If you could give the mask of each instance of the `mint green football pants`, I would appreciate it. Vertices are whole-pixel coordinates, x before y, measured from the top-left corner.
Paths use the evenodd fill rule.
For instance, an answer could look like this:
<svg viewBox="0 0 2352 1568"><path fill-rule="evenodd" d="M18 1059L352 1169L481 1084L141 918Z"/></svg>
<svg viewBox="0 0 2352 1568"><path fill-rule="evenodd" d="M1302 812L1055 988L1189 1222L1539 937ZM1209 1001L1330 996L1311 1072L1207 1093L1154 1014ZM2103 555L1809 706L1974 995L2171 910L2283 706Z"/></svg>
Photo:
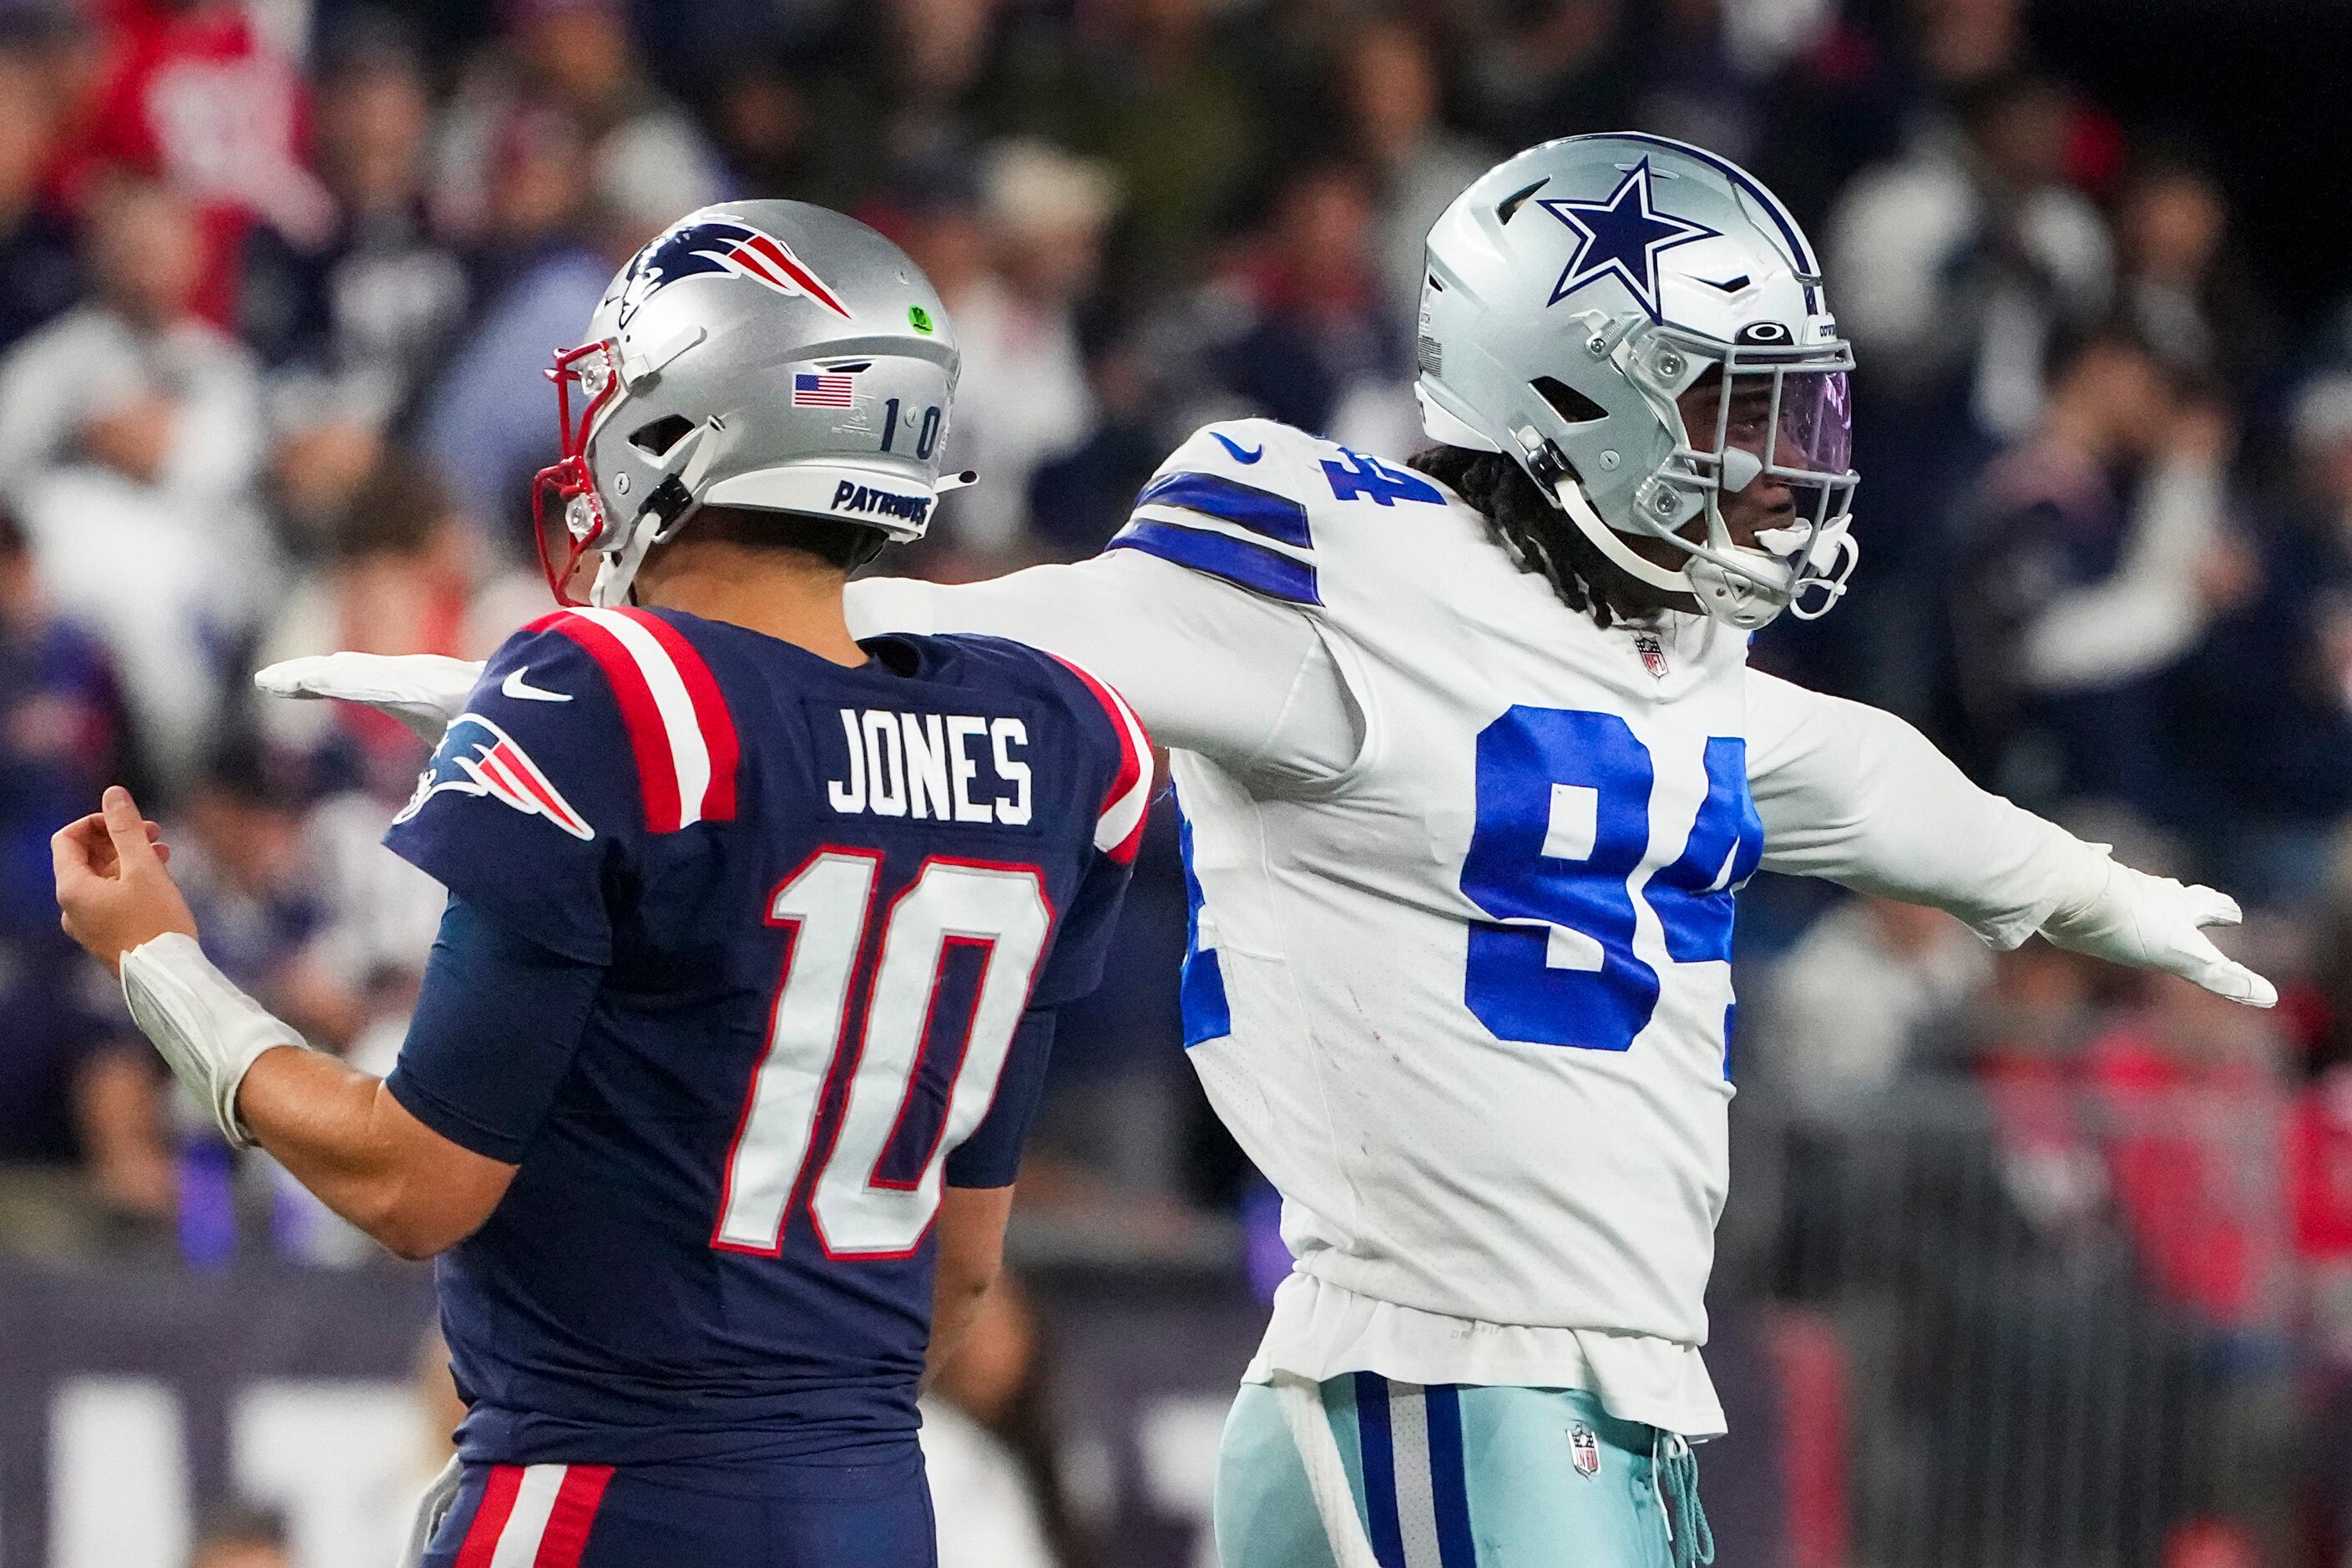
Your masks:
<svg viewBox="0 0 2352 1568"><path fill-rule="evenodd" d="M1363 1536L1381 1568L1689 1568L1712 1561L1714 1545L1696 1496L1696 1462L1681 1438L1611 1416L1584 1391L1505 1386L1415 1385L1358 1373L1319 1384L1321 1410L1337 1445ZM1241 1389L1223 1430L1214 1502L1215 1535L1222 1568L1337 1568L1338 1561L1276 1388L1249 1384Z"/></svg>

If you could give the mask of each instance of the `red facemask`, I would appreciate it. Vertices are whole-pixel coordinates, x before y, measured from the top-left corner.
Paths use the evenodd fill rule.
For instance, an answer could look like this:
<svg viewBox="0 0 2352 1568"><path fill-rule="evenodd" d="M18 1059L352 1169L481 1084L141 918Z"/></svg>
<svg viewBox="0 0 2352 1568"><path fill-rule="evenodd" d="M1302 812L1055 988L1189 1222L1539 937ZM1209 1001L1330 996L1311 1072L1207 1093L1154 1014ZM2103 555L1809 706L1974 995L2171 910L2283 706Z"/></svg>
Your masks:
<svg viewBox="0 0 2352 1568"><path fill-rule="evenodd" d="M534 475L531 496L535 540L542 569L558 604L577 607L589 602L571 591L589 570L589 559L608 542L611 527L587 462L587 446L601 413L621 391L614 344L604 340L559 353L547 374L558 388L561 458ZM572 413L576 383L581 405L576 421Z"/></svg>

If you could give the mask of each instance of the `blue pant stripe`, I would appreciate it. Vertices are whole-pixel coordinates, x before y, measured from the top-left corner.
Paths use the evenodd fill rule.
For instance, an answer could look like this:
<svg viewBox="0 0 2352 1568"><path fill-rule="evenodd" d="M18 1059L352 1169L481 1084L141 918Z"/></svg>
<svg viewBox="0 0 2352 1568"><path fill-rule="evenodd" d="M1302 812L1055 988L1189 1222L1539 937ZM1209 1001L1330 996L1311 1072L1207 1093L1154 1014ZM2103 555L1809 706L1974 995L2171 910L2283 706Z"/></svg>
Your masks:
<svg viewBox="0 0 2352 1568"><path fill-rule="evenodd" d="M1368 1529L1371 1546L1381 1568L1406 1568L1398 1508L1387 1380L1376 1373L1360 1372L1354 1374L1358 1423Z"/></svg>
<svg viewBox="0 0 2352 1568"><path fill-rule="evenodd" d="M1475 1568L1475 1546L1470 1525L1460 1393L1457 1385L1428 1385L1424 1390L1424 1405L1434 1513L1443 1568Z"/></svg>

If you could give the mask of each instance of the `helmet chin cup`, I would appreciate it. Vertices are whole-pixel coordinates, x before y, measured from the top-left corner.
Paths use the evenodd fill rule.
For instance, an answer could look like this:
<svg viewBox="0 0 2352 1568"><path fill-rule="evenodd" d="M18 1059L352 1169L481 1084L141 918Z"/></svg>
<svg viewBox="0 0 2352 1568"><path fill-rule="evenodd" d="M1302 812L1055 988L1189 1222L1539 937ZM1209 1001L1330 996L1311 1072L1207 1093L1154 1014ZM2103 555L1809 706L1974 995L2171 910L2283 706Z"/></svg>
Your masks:
<svg viewBox="0 0 2352 1568"><path fill-rule="evenodd" d="M1685 569L1701 610L1711 619L1742 631L1756 631L1772 621L1790 602L1788 582L1795 574L1786 563L1761 551L1736 548L1734 552L1747 571L1734 571L1715 558L1694 555ZM1780 578L1777 588L1759 579Z"/></svg>

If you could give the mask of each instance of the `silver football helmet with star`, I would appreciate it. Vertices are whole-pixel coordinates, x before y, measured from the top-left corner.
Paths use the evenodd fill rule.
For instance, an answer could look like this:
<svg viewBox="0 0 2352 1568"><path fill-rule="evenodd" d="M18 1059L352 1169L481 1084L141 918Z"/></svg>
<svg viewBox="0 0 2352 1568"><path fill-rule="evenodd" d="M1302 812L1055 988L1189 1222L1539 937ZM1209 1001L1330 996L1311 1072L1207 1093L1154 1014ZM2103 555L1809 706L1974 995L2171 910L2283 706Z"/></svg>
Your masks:
<svg viewBox="0 0 2352 1568"><path fill-rule="evenodd" d="M804 202L764 200L721 203L689 214L644 247L611 281L581 346L558 354L550 376L558 385L562 456L536 477L532 506L542 565L561 603L624 604L646 550L677 533L704 504L812 515L867 526L890 542L923 534L939 494L959 481L939 474L959 360L943 307L929 280L898 247L863 223Z"/></svg>
<svg viewBox="0 0 2352 1568"><path fill-rule="evenodd" d="M1490 170L1453 203L1430 231L1419 328L1417 390L1428 435L1451 445L1510 454L1612 563L1643 584L1691 597L1706 614L1743 629L1763 626L1786 607L1809 619L1834 605L1860 556L1849 517L1858 476L1851 466L1850 344L1836 332L1813 248L1778 199L1742 168L1696 147L1647 134L1578 135L1532 148ZM1787 488L1793 508L1749 545L1731 537L1720 501L1762 479ZM1712 420L1686 421L1676 400L1707 376L1716 377ZM1627 542L1641 535L1668 541L1683 554L1677 566L1649 561Z"/></svg>

